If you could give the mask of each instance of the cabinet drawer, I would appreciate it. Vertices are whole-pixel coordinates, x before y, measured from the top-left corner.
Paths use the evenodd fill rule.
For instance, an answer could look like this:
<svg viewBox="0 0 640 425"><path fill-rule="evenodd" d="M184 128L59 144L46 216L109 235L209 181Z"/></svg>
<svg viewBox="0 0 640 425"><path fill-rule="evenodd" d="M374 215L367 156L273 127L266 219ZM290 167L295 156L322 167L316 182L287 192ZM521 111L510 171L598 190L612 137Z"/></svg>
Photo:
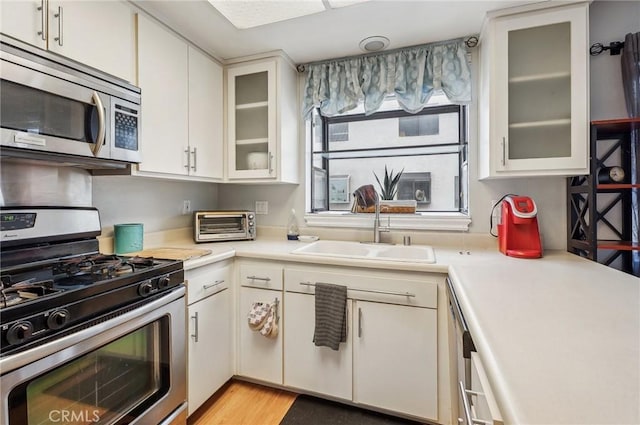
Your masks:
<svg viewBox="0 0 640 425"><path fill-rule="evenodd" d="M315 293L315 284L320 282L348 286L348 299L363 300L422 307L437 308L437 283L434 278L427 278L423 281L391 276L379 277L348 271L343 273L331 272L320 272L311 270L289 268L285 270L285 291L311 294Z"/></svg>
<svg viewBox="0 0 640 425"><path fill-rule="evenodd" d="M225 261L192 269L185 272L185 279L187 282L187 301L189 305L199 300L216 293L230 286L232 275L231 271L232 267L230 261Z"/></svg>
<svg viewBox="0 0 640 425"><path fill-rule="evenodd" d="M246 263L244 264L240 264L239 271L240 285L246 287L252 287L266 289L283 290L282 265L269 265L261 263Z"/></svg>

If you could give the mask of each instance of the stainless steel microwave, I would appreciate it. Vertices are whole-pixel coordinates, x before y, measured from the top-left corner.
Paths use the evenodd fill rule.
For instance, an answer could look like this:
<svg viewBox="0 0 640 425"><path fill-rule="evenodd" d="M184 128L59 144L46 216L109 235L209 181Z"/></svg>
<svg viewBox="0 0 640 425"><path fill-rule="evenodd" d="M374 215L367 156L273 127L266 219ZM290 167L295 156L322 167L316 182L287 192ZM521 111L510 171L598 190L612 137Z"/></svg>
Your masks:
<svg viewBox="0 0 640 425"><path fill-rule="evenodd" d="M255 240L256 234L255 213L251 211L196 211L194 214L194 238L195 242L208 242L221 241L244 240Z"/></svg>
<svg viewBox="0 0 640 425"><path fill-rule="evenodd" d="M3 35L0 39L0 67L1 87L0 144L3 157L13 157L39 159L48 159L54 162L65 159L94 165L85 168L120 168L129 163L137 163L141 161L140 145L141 93L140 89L123 80L79 63L29 45Z"/></svg>

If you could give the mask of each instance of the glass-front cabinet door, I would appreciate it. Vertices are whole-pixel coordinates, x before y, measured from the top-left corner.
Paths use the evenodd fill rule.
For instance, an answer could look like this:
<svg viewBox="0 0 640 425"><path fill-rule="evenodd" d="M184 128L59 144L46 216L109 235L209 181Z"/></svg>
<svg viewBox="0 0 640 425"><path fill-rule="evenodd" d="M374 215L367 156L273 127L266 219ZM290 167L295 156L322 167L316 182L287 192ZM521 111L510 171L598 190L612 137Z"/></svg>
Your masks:
<svg viewBox="0 0 640 425"><path fill-rule="evenodd" d="M492 141L492 150L496 172L547 171L551 174L572 174L586 170L588 165L588 113L587 8L584 4L572 7L548 9L524 14L496 18L494 38L495 88Z"/></svg>
<svg viewBox="0 0 640 425"><path fill-rule="evenodd" d="M276 63L274 61L250 64L228 69L227 79L228 101L228 178L233 179L271 178L276 176L275 164L276 144L276 123L275 119L276 109Z"/></svg>

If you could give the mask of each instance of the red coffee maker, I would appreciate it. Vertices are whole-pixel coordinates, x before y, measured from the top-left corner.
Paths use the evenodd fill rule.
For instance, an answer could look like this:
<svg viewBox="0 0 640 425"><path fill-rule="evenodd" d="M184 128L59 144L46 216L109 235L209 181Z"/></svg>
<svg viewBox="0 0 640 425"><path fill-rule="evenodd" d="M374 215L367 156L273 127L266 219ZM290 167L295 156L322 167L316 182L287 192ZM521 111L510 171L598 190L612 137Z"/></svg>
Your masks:
<svg viewBox="0 0 640 425"><path fill-rule="evenodd" d="M501 207L501 216L500 221L497 227L498 231L499 249L504 255L520 258L538 258L542 257L542 250L537 218L537 209L535 203L530 197L513 195L509 195L504 198Z"/></svg>

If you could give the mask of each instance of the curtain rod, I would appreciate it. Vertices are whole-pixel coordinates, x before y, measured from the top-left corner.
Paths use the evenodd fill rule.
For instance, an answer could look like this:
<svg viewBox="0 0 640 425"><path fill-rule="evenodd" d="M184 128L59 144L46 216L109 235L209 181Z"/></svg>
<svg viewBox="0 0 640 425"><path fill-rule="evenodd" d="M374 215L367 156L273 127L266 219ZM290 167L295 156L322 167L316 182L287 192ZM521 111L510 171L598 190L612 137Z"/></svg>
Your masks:
<svg viewBox="0 0 640 425"><path fill-rule="evenodd" d="M473 35L466 38L463 37L459 38L436 42L398 48L390 50L371 53L324 60L312 62L304 64L300 64L296 66L297 71L301 73L305 71L311 65L315 65L341 61L351 59L377 56L379 55L393 53L404 50L444 44L453 42L459 40L464 40L465 45L469 48L473 48L477 46L479 41L477 36Z"/></svg>
<svg viewBox="0 0 640 425"><path fill-rule="evenodd" d="M625 44L624 41L614 41L609 43L609 46L605 46L601 43L595 43L591 45L589 50L591 56L596 56L602 53L607 50L610 50L610 55L619 55Z"/></svg>

